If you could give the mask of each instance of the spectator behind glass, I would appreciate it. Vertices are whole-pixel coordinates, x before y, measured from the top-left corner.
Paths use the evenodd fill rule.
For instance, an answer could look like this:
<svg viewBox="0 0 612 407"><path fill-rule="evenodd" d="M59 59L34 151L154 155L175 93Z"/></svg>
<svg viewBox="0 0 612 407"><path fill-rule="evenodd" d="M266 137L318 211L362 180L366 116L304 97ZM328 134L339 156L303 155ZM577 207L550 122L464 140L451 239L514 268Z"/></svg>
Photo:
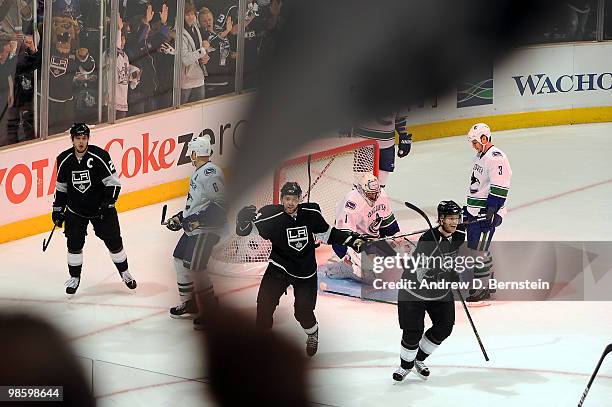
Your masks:
<svg viewBox="0 0 612 407"><path fill-rule="evenodd" d="M52 15L55 16L61 16L59 15L67 16L78 22L79 28L83 28L83 16L81 11L80 0L52 0L53 7L52 8Z"/></svg>
<svg viewBox="0 0 612 407"><path fill-rule="evenodd" d="M122 17L119 14L118 19L117 56L116 65L116 79L115 102L116 119L119 120L127 117L128 107L128 98L129 88L133 89L138 85L140 74L140 70L136 67L130 64L128 55L124 52L124 48L126 41L126 33L127 27L124 26Z"/></svg>
<svg viewBox="0 0 612 407"><path fill-rule="evenodd" d="M131 31L128 37L125 50L132 64L140 69L141 73L140 84L129 95L129 116L159 110L170 106L172 102L173 66L174 62L173 49L169 44L172 40L168 20L169 9L166 3L161 4L158 19L154 20L155 12L151 3L147 3L142 6L142 13L133 17L130 27Z"/></svg>
<svg viewBox="0 0 612 407"><path fill-rule="evenodd" d="M63 402L43 402L39 405L49 406L78 407L92 407L96 405L89 383L86 379L83 370L64 336L48 323L36 317L11 312L0 314L0 349L2 349L2 364L0 364L0 385L5 386L63 386ZM3 402L2 406L13 406L37 405L40 403L17 402L13 403Z"/></svg>
<svg viewBox="0 0 612 407"><path fill-rule="evenodd" d="M210 59L207 53L206 49L211 47L208 41L204 41L200 30L196 23L197 18L195 6L191 2L187 2L185 6L184 26L182 48L182 62L183 66L181 72L181 104L203 100L205 96L205 91L204 86L207 73L206 65Z"/></svg>
<svg viewBox="0 0 612 407"><path fill-rule="evenodd" d="M35 138L33 101L34 91L33 87L34 81L34 70L40 69L41 63L41 52L36 46L34 38L30 35L26 35L16 57L17 59L14 86L14 102L13 107L9 109L8 136L14 142L18 142Z"/></svg>
<svg viewBox="0 0 612 407"><path fill-rule="evenodd" d="M10 57L11 54L12 44L6 37L0 37L0 147L15 143L16 141L9 137L7 130L8 114L9 108L13 107L13 80L15 72L15 58Z"/></svg>
<svg viewBox="0 0 612 407"><path fill-rule="evenodd" d="M150 24L153 18L153 6L149 3L145 3L142 7L141 13L134 16L130 25L131 31L127 39L125 51L128 56L131 63L139 69L141 73L141 79L139 85L128 95L129 113L130 116L136 115L155 110L154 100L153 96L158 92L159 85L153 58L151 54L153 48L149 38L151 32L151 28Z"/></svg>
<svg viewBox="0 0 612 407"><path fill-rule="evenodd" d="M230 70L227 62L230 52L230 43L227 37L231 32L233 28L233 21L230 15L225 21L225 26L224 30L217 32L214 25L215 20L214 15L210 9L204 7L199 10L199 23L202 30L202 37L211 45L207 51L210 59L207 65L208 76L205 83L206 91L206 99L233 92L234 89L233 84L233 74Z"/></svg>
<svg viewBox="0 0 612 407"><path fill-rule="evenodd" d="M170 6L176 11L176 0L162 0L161 4L156 9L156 16L152 22L153 32L151 37L151 41L154 51L153 56L159 83L159 88L156 97L156 109L163 109L172 106L172 95L173 89L175 52L174 41L176 33L174 29L176 17L170 18Z"/></svg>
<svg viewBox="0 0 612 407"><path fill-rule="evenodd" d="M0 35L4 34L9 36L12 41L20 40L19 36L23 33L24 29L32 20L32 7L24 0L2 0L0 3Z"/></svg>
<svg viewBox="0 0 612 407"><path fill-rule="evenodd" d="M259 54L262 63L264 64L275 52L277 44L285 24L285 17L281 11L283 4L281 0L272 0L270 3L269 12L265 17L264 32L262 36Z"/></svg>
<svg viewBox="0 0 612 407"><path fill-rule="evenodd" d="M577 41L595 39L592 35L587 35L586 28L591 9L591 1L587 0L570 0L567 2L568 12L568 18L567 41Z"/></svg>
<svg viewBox="0 0 612 407"><path fill-rule="evenodd" d="M86 83L94 80L93 74L96 68L95 62L88 49L83 47L79 47L78 34L79 30L76 21L69 16L54 16L51 23L52 29L49 74L49 108L48 112L49 122L49 135L67 131L75 120L75 96L78 90ZM79 87L75 86L78 80Z"/></svg>

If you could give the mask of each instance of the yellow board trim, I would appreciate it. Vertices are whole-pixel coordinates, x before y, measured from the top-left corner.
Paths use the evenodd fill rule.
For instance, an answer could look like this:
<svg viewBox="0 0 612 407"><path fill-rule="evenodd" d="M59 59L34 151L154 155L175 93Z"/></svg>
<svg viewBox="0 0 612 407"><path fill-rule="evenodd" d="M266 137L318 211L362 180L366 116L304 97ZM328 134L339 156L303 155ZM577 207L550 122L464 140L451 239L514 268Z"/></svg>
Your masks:
<svg viewBox="0 0 612 407"><path fill-rule="evenodd" d="M126 211L161 202L178 197L187 195L189 187L189 178L184 178L179 180L128 193L122 194L117 202L116 207L119 212ZM50 213L32 218L23 220L0 226L0 243L3 243L41 233L50 231L53 226Z"/></svg>
<svg viewBox="0 0 612 407"><path fill-rule="evenodd" d="M413 142L460 135L466 135L472 125L479 122L487 123L491 128L493 132L497 131L526 128L586 123L607 122L612 121L612 106L606 107L594 107L519 113L485 116L424 124L408 125L409 130L413 135Z"/></svg>
<svg viewBox="0 0 612 407"><path fill-rule="evenodd" d="M485 122L495 131L535 127L602 122L612 122L612 106L593 107L493 115L423 124L409 125L409 130L413 135L413 141L420 141L467 134L469 127L478 122ZM188 177L179 180L124 194L118 199L117 208L120 212L142 207L186 195L188 188ZM49 231L52 227L50 213L0 226L0 243L6 242Z"/></svg>

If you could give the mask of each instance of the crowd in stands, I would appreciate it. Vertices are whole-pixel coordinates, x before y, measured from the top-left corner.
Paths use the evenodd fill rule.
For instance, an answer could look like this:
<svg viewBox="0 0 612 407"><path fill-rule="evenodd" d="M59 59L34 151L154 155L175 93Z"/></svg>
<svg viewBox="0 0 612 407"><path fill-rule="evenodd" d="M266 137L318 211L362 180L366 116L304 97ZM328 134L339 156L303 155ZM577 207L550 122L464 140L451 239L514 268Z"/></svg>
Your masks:
<svg viewBox="0 0 612 407"><path fill-rule="evenodd" d="M257 74L262 57L273 45L273 38L284 22L281 12L283 0L248 0L248 9L242 22L238 21L238 0L185 0L183 17L177 18L177 0L119 0L118 27L116 47L110 45L110 1L52 0L49 61L48 120L49 135L65 132L75 120L91 123L107 122L108 105L113 106L118 120L173 107L174 66L180 62L180 103L190 103L234 92L240 25L244 25L243 90L257 87ZM44 0L0 0L0 147L36 138L41 105L43 56ZM177 24L183 24L182 45L177 59L176 39ZM115 88L113 101L109 90L113 71L115 71ZM110 53L115 48L117 65L110 67Z"/></svg>
<svg viewBox="0 0 612 407"><path fill-rule="evenodd" d="M184 16L177 17L177 0L119 0L118 27L116 46L110 46L110 0L51 0L51 22L44 22L44 0L0 0L0 147L36 138L41 102L35 95L41 95L43 34L45 25L51 24L49 65L48 116L49 135L65 132L75 120L90 123L108 122L109 105L114 107L117 120L173 107L175 65L180 64L180 100L182 104L234 93L236 89L237 61L242 63L242 89L253 89L257 87L262 64L273 51L286 21L287 11L295 0L247 0L246 16L238 22L238 0L184 0ZM556 15L536 30L528 43L595 40L598 2L594 0L571 0L560 3ZM604 0L604 39L612 39L612 0ZM176 49L177 24L183 24L181 50ZM116 51L116 66L110 67L110 51ZM114 93L109 90L113 70L116 82ZM238 56L238 40L244 40L242 57ZM244 38L238 38L240 32L244 32Z"/></svg>

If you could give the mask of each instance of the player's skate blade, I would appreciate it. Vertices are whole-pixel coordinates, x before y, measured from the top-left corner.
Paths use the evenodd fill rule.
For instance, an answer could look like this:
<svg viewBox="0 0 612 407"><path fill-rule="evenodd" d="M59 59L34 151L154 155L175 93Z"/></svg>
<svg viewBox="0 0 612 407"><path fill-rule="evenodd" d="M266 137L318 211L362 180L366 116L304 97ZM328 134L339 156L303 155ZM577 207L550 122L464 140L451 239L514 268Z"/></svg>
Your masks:
<svg viewBox="0 0 612 407"><path fill-rule="evenodd" d="M137 287L137 283L136 281L131 275L128 270L124 271L125 272L120 273L120 275L123 281L128 288L133 290Z"/></svg>
<svg viewBox="0 0 612 407"><path fill-rule="evenodd" d="M393 375L392 376L394 380L400 382L404 380L404 379L411 370L412 369L404 369L400 367L393 373Z"/></svg>
<svg viewBox="0 0 612 407"><path fill-rule="evenodd" d="M421 361L415 360L415 366L414 373L423 380L427 380L429 378L430 372L428 368L424 363L425 362Z"/></svg>
<svg viewBox="0 0 612 407"><path fill-rule="evenodd" d="M71 278L67 280L65 284L66 289L65 287L66 294L71 294L69 295L75 294L80 284L80 277L71 277Z"/></svg>
<svg viewBox="0 0 612 407"><path fill-rule="evenodd" d="M169 313L171 318L180 319L194 319L198 313L198 309L197 305L194 300L189 300L174 307L170 308Z"/></svg>

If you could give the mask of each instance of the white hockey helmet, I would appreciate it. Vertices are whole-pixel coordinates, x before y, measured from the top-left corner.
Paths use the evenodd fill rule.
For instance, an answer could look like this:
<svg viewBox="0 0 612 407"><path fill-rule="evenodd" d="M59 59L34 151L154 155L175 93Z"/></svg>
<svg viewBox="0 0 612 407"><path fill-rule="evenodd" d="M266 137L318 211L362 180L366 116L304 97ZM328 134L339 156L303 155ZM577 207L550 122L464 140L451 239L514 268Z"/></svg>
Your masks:
<svg viewBox="0 0 612 407"><path fill-rule="evenodd" d="M189 141L188 146L188 153L190 157L195 152L196 157L207 156L212 156L212 151L210 137L209 135L198 135L193 137L191 141Z"/></svg>
<svg viewBox="0 0 612 407"><path fill-rule="evenodd" d="M359 173L354 177L356 178L355 183L357 189L360 193L368 202L372 207L380 195L381 189L379 182L376 176L371 173Z"/></svg>
<svg viewBox="0 0 612 407"><path fill-rule="evenodd" d="M481 136L486 136L488 141L491 141L491 131L488 125L484 123L477 123L471 127L468 133L468 140L471 144L474 140L482 145L484 145L481 140Z"/></svg>

